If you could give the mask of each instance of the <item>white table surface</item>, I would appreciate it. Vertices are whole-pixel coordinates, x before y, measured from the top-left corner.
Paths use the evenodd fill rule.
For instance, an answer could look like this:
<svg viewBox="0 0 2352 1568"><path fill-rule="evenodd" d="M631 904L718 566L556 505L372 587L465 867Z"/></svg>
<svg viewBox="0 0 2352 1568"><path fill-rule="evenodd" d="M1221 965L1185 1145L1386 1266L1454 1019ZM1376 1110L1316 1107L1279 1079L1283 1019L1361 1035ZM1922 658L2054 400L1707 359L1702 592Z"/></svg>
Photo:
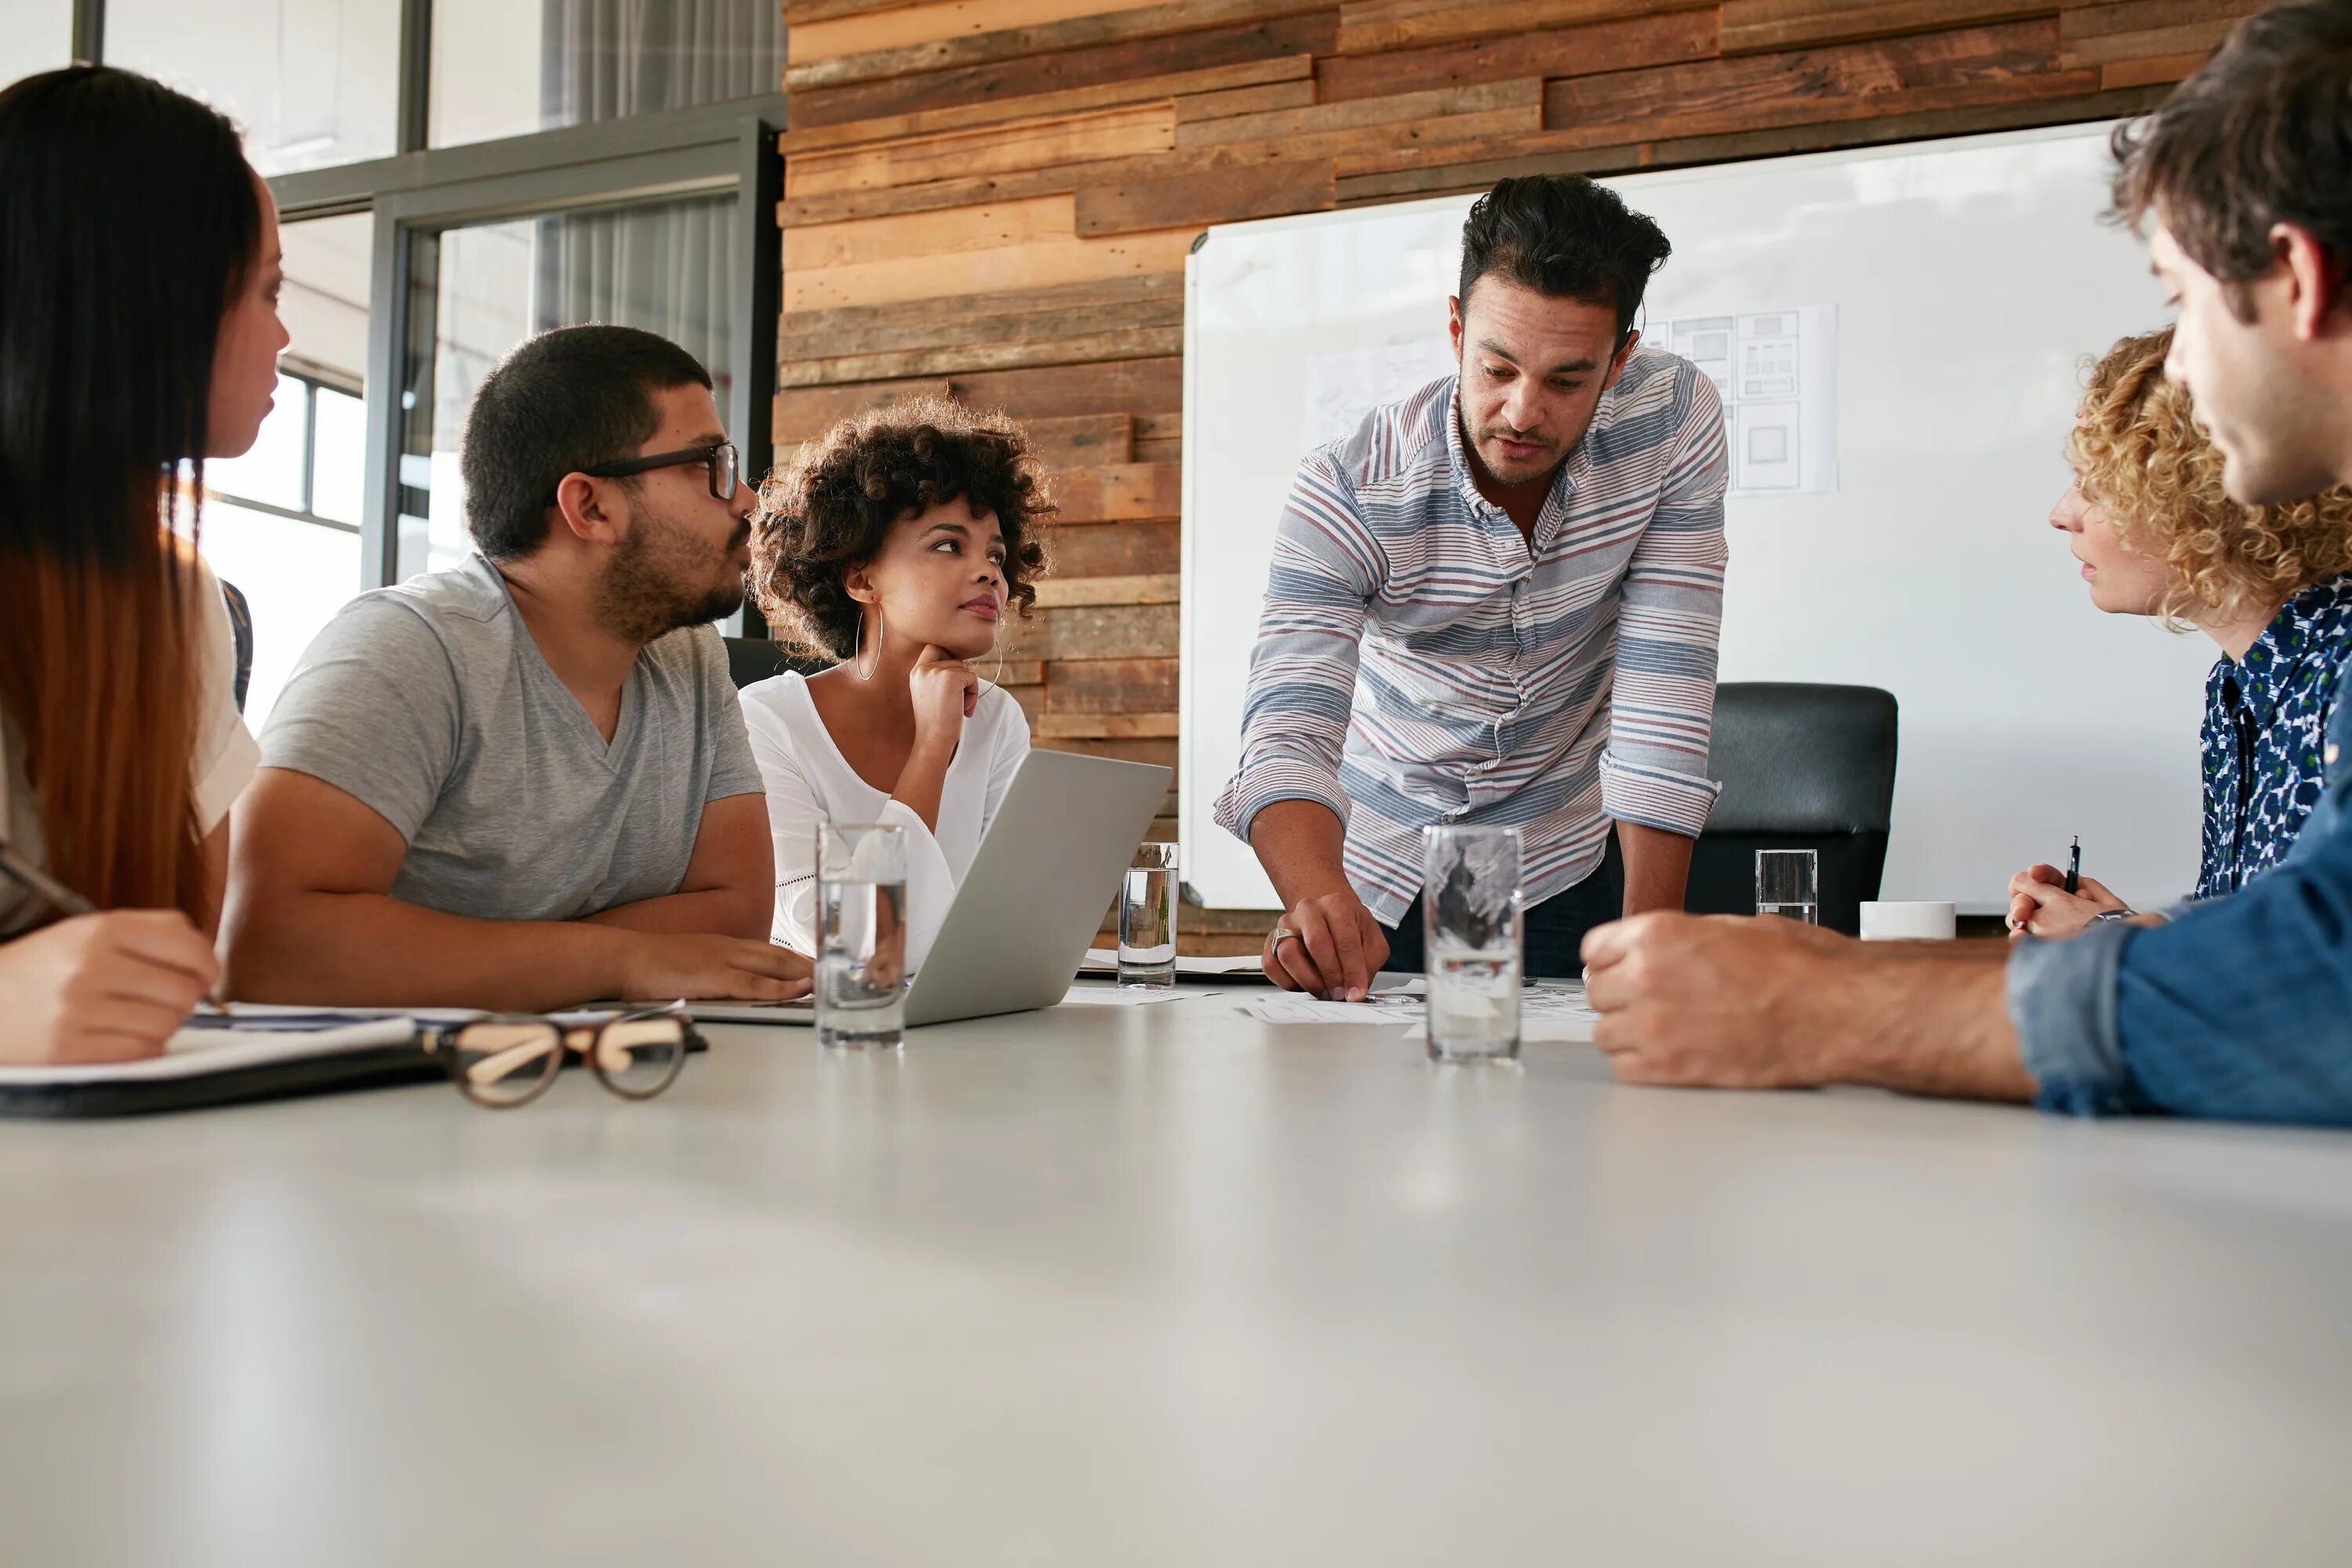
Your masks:
<svg viewBox="0 0 2352 1568"><path fill-rule="evenodd" d="M2157 1122L2095 1124L1855 1092L1761 1096L1625 1089L1586 1047L1534 1046L1520 1068L1433 1068L1402 1029L1255 1025L1214 995L1156 1007L1070 1009L921 1030L898 1057L822 1054L805 1030L721 1029L666 1100L633 1108L573 1074L523 1112L475 1110L441 1085L116 1123L0 1125L0 1563L2341 1563L2352 1556L2352 1137Z"/></svg>

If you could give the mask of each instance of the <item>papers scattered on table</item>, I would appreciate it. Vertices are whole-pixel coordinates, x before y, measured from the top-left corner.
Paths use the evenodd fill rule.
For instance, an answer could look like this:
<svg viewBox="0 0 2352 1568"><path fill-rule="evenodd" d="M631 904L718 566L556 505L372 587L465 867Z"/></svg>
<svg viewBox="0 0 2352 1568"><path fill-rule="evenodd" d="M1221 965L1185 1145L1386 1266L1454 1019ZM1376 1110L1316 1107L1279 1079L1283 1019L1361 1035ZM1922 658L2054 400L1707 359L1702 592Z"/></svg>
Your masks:
<svg viewBox="0 0 2352 1568"><path fill-rule="evenodd" d="M1133 1006L1169 1002L1205 994L1198 991L1185 993L1172 987L1155 989L1092 985L1075 985L1066 994L1061 1005L1093 1006Z"/></svg>
<svg viewBox="0 0 2352 1568"><path fill-rule="evenodd" d="M1293 993L1279 992L1236 1000L1237 1008L1258 1021L1276 1024L1328 1023L1425 1027L1427 1011L1423 982L1417 979L1401 986L1374 993L1362 1004L1326 1001ZM1520 1032L1523 1042L1590 1042L1595 1020L1580 984L1530 986L1522 991Z"/></svg>

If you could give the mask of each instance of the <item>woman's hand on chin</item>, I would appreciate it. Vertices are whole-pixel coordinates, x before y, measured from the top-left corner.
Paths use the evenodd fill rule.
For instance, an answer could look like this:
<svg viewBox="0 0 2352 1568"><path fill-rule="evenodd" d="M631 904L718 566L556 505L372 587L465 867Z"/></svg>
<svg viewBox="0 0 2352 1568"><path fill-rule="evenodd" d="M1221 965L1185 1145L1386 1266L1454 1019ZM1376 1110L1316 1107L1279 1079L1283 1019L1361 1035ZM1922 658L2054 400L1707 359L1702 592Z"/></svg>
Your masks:
<svg viewBox="0 0 2352 1568"><path fill-rule="evenodd" d="M926 645L909 673L909 684L915 714L917 748L928 742L952 747L960 738L962 721L975 710L980 689L980 679L961 658L937 645Z"/></svg>

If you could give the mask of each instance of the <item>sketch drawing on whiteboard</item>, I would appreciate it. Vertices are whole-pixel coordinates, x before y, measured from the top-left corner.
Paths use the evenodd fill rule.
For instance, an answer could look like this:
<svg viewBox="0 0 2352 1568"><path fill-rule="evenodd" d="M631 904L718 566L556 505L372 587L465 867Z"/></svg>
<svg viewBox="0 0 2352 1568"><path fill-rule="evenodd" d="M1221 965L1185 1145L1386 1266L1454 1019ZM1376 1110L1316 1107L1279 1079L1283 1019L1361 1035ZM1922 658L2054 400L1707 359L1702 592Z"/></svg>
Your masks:
<svg viewBox="0 0 2352 1568"><path fill-rule="evenodd" d="M1449 340L1440 334L1404 342L1312 355L1307 364L1303 450L1312 450L1352 435L1372 409L1402 399L1455 369Z"/></svg>
<svg viewBox="0 0 2352 1568"><path fill-rule="evenodd" d="M1835 439L1836 307L1814 306L1721 315L1678 317L1654 324L1650 340L1690 361L1715 382L1723 401L1726 441L1731 458L1730 496L1829 492L1837 489Z"/></svg>

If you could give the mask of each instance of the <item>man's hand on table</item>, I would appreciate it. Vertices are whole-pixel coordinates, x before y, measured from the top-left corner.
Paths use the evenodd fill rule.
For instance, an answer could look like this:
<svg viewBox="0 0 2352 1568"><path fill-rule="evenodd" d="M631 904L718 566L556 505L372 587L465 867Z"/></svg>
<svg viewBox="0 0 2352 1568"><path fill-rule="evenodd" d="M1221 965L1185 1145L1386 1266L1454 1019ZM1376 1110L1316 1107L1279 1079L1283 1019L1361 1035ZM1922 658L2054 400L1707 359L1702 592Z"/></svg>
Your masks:
<svg viewBox="0 0 2352 1568"><path fill-rule="evenodd" d="M2036 1085L2023 1068L2005 1006L2005 942L1864 944L1809 924L1780 919L1650 913L1597 929L1583 942L1588 1000L1600 1016L1594 1037L1620 1080L1633 1083L1758 1089L1854 1082L1928 1093L2004 1100L2030 1099Z"/></svg>
<svg viewBox="0 0 2352 1568"><path fill-rule="evenodd" d="M1297 900L1268 936L1261 958L1266 977L1281 989L1301 991L1328 1000L1363 1001L1389 952L1387 939L1376 920L1351 890L1345 888Z"/></svg>

